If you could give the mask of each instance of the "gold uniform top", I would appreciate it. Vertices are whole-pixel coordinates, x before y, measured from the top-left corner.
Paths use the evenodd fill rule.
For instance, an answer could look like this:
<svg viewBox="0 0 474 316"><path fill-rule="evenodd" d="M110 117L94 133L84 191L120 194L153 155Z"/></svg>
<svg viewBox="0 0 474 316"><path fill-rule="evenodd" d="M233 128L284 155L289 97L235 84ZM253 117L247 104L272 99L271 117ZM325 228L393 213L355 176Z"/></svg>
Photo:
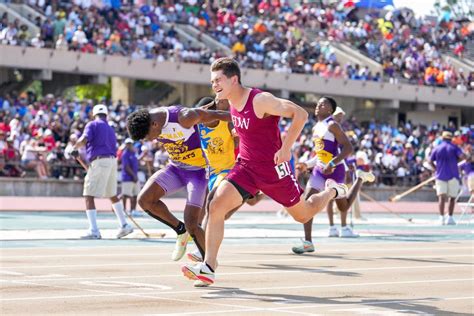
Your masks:
<svg viewBox="0 0 474 316"><path fill-rule="evenodd" d="M228 126L229 123L224 121L220 121L216 127L208 127L202 124L199 124L199 129L202 148L207 158L211 174L217 174L223 171L232 169L235 163L235 149L234 140Z"/></svg>

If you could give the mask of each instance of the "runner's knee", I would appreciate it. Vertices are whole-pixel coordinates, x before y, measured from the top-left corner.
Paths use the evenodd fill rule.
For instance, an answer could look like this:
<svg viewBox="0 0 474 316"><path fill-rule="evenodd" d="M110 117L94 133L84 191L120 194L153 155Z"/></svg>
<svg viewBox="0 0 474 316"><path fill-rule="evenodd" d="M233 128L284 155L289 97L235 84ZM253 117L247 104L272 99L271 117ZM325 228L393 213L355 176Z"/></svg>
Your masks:
<svg viewBox="0 0 474 316"><path fill-rule="evenodd" d="M222 199L216 198L214 198L209 204L209 216L214 216L212 217L218 216L225 218L224 217L227 211L225 203Z"/></svg>
<svg viewBox="0 0 474 316"><path fill-rule="evenodd" d="M137 201L141 208L145 210L149 209L151 204L152 204L152 200L146 193L142 192L140 192L137 198Z"/></svg>
<svg viewBox="0 0 474 316"><path fill-rule="evenodd" d="M298 213L294 214L292 214L292 216L296 221L301 223L304 224L308 222L312 217L312 216L304 214Z"/></svg>

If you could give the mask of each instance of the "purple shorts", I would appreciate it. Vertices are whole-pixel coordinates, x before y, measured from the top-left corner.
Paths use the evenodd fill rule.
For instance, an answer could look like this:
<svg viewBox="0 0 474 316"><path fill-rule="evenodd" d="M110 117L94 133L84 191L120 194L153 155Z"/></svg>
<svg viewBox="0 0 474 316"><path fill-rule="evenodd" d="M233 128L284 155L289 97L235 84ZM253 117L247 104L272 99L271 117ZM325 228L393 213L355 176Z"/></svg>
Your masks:
<svg viewBox="0 0 474 316"><path fill-rule="evenodd" d="M225 179L231 180L250 194L254 196L260 191L285 207L290 207L295 205L299 202L303 191L297 182L292 170L288 162L280 164L278 169L273 163L256 163L238 159L235 165Z"/></svg>
<svg viewBox="0 0 474 316"><path fill-rule="evenodd" d="M157 172L152 176L155 182L164 190L166 195L169 195L185 187L187 191L187 205L197 206L202 208L206 197L208 181L206 175L206 169L188 170L171 165L168 165L166 168Z"/></svg>
<svg viewBox="0 0 474 316"><path fill-rule="evenodd" d="M335 169L333 173L328 175L322 174L318 169L314 168L309 180L306 186L315 189L322 192L325 188L325 183L327 179L331 179L340 184L344 184L345 180L345 168L343 164L338 164Z"/></svg>

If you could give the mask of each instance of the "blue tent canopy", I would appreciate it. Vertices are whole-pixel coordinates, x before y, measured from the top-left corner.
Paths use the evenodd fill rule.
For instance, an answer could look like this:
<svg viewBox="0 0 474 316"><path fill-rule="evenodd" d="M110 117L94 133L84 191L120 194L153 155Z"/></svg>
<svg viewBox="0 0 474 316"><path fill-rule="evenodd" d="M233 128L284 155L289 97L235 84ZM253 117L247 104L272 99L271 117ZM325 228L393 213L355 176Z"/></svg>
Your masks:
<svg viewBox="0 0 474 316"><path fill-rule="evenodd" d="M360 0L360 1L356 3L356 7L363 8L374 8L381 9L388 5L392 5L393 7L393 0Z"/></svg>

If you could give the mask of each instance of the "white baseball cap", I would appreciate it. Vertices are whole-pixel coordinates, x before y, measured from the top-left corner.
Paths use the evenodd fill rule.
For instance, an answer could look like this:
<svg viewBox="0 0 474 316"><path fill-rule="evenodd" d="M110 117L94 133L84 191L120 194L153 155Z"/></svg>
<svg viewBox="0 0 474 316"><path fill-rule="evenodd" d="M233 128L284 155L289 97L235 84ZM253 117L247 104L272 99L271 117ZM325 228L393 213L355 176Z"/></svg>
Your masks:
<svg viewBox="0 0 474 316"><path fill-rule="evenodd" d="M338 106L334 112L333 115L334 116L342 113L344 115L346 114L342 108Z"/></svg>
<svg viewBox="0 0 474 316"><path fill-rule="evenodd" d="M108 115L108 110L106 105L102 104L98 104L96 105L95 105L92 112L93 116L96 116L98 114L103 114Z"/></svg>
<svg viewBox="0 0 474 316"><path fill-rule="evenodd" d="M124 142L126 144L133 144L134 143L132 139L130 138L126 138Z"/></svg>

